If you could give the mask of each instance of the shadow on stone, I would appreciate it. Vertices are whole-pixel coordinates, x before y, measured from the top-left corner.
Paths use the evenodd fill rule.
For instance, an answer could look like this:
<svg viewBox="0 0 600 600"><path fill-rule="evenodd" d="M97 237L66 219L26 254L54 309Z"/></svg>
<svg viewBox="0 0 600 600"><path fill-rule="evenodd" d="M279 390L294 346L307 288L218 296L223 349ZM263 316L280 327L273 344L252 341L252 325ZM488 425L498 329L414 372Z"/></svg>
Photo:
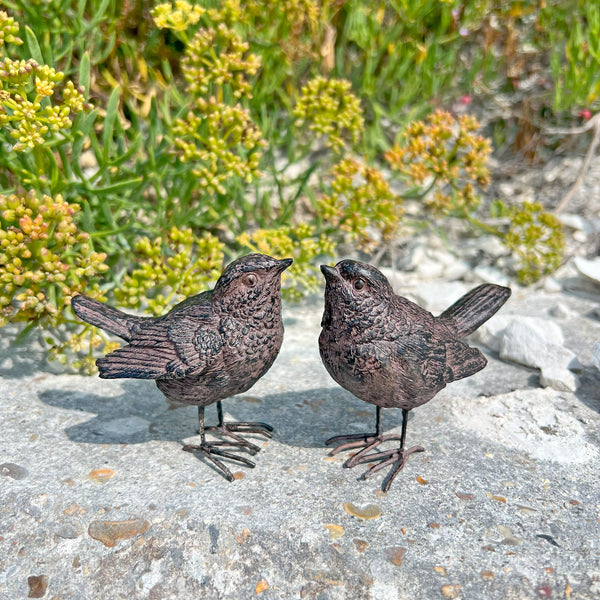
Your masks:
<svg viewBox="0 0 600 600"><path fill-rule="evenodd" d="M196 435L197 411L195 406L170 406L158 390L153 389L149 382L125 381L121 383L123 393L117 396L102 396L74 390L46 390L39 393L40 400L49 406L88 413L91 417L83 422L66 428L65 433L73 442L97 444L134 444L154 440L177 441L183 444L182 440ZM375 409L340 388L317 388L308 390L267 395L260 398L247 395L227 399L223 403L226 420L267 422L275 428L274 439L283 444L298 447L323 447L326 439L337 434L369 431L374 427ZM384 414L384 426L387 430L398 427L401 422L401 411L386 410ZM215 409L210 405L206 410L207 426L216 422Z"/></svg>

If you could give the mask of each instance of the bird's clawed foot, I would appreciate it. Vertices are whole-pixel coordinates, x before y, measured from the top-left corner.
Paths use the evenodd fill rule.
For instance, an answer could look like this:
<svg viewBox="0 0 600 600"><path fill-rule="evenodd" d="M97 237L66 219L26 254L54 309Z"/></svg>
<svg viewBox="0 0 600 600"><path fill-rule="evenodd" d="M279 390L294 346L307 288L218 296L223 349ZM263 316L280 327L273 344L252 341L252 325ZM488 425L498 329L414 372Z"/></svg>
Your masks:
<svg viewBox="0 0 600 600"><path fill-rule="evenodd" d="M395 440L401 440L401 437L393 434L389 435L374 434L356 434L336 436L328 439L324 444L329 445L341 442L345 442L331 451L332 456L344 451L362 448L360 451L353 455L344 463L344 467L351 468L363 461L361 460L369 451L374 449L382 443L386 441Z"/></svg>
<svg viewBox="0 0 600 600"><path fill-rule="evenodd" d="M183 447L184 451L196 451L201 453L213 463L225 476L229 481L233 481L234 477L232 473L218 457L228 459L251 468L255 468L255 463L247 458L235 454L232 450L243 450L253 456L260 451L260 447L241 437L235 432L257 434L261 434L268 438L272 437L273 428L268 424L260 422L224 422L221 403L217 402L218 425L212 426L205 426L203 405L198 407L198 432L201 437L201 443L194 445L190 444ZM206 441L206 433L212 433L228 439L217 441Z"/></svg>
<svg viewBox="0 0 600 600"><path fill-rule="evenodd" d="M409 457L412 453L423 452L424 448L420 446L414 446L407 449L400 448L383 452L376 452L372 454L361 456L355 463L355 465L376 461L380 461L371 467L363 474L362 478L367 479L380 470L390 465L393 465L382 486L384 492L388 491L395 477L404 467Z"/></svg>
<svg viewBox="0 0 600 600"><path fill-rule="evenodd" d="M224 446L243 447L239 444L227 442L204 442L198 445L189 444L182 447L184 451L199 452L213 463L221 473L225 476L228 481L234 481L235 477L223 462L217 456L222 457L241 464L251 468L255 468L255 463L246 458L220 448L217 446ZM251 443L250 445L256 447L256 451L254 452L245 447L253 456L259 449Z"/></svg>

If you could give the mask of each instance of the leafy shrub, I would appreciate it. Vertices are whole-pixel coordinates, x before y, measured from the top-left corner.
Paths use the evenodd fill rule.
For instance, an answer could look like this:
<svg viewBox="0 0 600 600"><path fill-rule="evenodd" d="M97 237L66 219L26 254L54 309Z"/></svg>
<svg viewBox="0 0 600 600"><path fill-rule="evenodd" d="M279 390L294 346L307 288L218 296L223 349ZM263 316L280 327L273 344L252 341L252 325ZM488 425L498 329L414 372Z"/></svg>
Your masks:
<svg viewBox="0 0 600 600"><path fill-rule="evenodd" d="M490 143L473 117L433 109L488 86L508 93L527 72L515 58L527 44L551 69L556 85L546 93L555 110L572 110L582 102L596 103L596 9L578 0L570 0L570 12L530 0L496 4L473 0L462 3L410 0L400 3L358 0L330 3L315 0L166 2L147 10L142 2L118 5L112 0L56 0L39 6L16 0L10 3L11 16L0 10L0 267L0 305L2 323L19 320L57 329L48 341L56 358L85 354L73 363L89 373L95 348L115 346L94 328L77 326L67 307L73 294L83 291L132 309L160 314L182 298L199 292L217 277L222 263L243 251L257 251L296 259L284 276L284 293L293 299L317 288L321 280L316 263L345 242L370 252L394 240L404 226L403 205L408 198L422 201L421 226L434 225L454 217L499 236L520 261L520 278L531 282L557 266L565 246L558 222L536 205L504 208L510 224L504 229L486 224L480 196L489 183ZM561 98L553 89L566 82Z"/></svg>

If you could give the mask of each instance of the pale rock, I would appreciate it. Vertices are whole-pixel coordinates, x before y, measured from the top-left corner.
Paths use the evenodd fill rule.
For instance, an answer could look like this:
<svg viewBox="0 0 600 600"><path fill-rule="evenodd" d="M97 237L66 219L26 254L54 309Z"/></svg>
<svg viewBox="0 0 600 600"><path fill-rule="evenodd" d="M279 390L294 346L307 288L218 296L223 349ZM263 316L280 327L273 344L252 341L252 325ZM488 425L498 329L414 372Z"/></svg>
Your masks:
<svg viewBox="0 0 600 600"><path fill-rule="evenodd" d="M513 318L512 316L500 314L496 314L477 329L469 338L476 343L482 345L497 353L499 353L502 336L507 326L509 325Z"/></svg>
<svg viewBox="0 0 600 600"><path fill-rule="evenodd" d="M562 286L558 280L552 277L546 277L543 283L543 289L548 293L558 293L562 290Z"/></svg>
<svg viewBox="0 0 600 600"><path fill-rule="evenodd" d="M563 303L559 302L552 306L549 311L552 316L559 319L564 319L568 318L572 315L572 311Z"/></svg>
<svg viewBox="0 0 600 600"><path fill-rule="evenodd" d="M592 352L592 363L596 368L600 370L600 341L594 345Z"/></svg>
<svg viewBox="0 0 600 600"><path fill-rule="evenodd" d="M425 282L418 284L412 292L412 295L419 305L436 315L442 312L446 309L467 292L469 288L464 283L453 281L448 282L444 281L433 281L431 282Z"/></svg>
<svg viewBox="0 0 600 600"><path fill-rule="evenodd" d="M574 257L573 263L579 273L598 284L600 284L600 258L588 259L581 257Z"/></svg>
<svg viewBox="0 0 600 600"><path fill-rule="evenodd" d="M545 388L549 387L558 391L569 392L574 392L577 387L577 377L569 370L565 368L550 366L548 367L542 367L540 374L540 385Z"/></svg>
<svg viewBox="0 0 600 600"><path fill-rule="evenodd" d="M490 266L480 265L475 267L472 272L475 278L483 282L488 282L509 287L510 282L510 278L500 270Z"/></svg>
<svg viewBox="0 0 600 600"><path fill-rule="evenodd" d="M460 260L450 252L440 248L432 248L423 243L418 243L409 251L408 256L399 262L400 267L407 270L414 270L422 279L434 279L442 277L446 279L457 279L463 276L471 268L465 262Z"/></svg>
<svg viewBox="0 0 600 600"><path fill-rule="evenodd" d="M584 218L580 215L568 213L557 214L559 220L564 226L574 230L586 233L586 234L592 231L592 227L590 223Z"/></svg>
<svg viewBox="0 0 600 600"><path fill-rule="evenodd" d="M560 368L566 368L578 366L578 362L574 353L563 346L564 340L559 326L552 321L531 317L515 317L510 324L506 327L501 336L499 352L500 358L535 368L549 367Z"/></svg>

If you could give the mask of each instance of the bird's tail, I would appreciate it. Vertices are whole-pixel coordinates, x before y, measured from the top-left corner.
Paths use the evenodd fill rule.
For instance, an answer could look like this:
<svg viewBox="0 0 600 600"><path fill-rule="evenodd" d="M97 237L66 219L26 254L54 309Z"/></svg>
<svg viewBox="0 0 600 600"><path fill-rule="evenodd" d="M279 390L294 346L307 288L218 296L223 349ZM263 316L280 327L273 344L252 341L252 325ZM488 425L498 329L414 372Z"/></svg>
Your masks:
<svg viewBox="0 0 600 600"><path fill-rule="evenodd" d="M144 318L126 314L106 304L91 298L84 295L75 295L71 301L71 305L75 314L84 321L120 337L126 341L130 341L133 326Z"/></svg>
<svg viewBox="0 0 600 600"><path fill-rule="evenodd" d="M442 313L439 317L459 338L469 335L498 311L511 295L511 291L509 288L493 284L482 284L467 293Z"/></svg>

